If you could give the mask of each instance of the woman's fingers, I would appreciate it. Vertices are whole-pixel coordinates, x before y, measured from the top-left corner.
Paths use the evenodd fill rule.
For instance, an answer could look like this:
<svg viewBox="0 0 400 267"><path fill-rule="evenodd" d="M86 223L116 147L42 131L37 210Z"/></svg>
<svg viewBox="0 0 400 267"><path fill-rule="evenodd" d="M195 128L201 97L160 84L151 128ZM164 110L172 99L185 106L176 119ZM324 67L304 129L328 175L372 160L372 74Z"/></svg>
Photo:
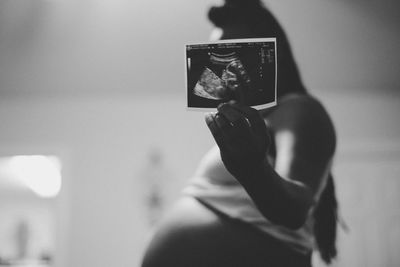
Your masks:
<svg viewBox="0 0 400 267"><path fill-rule="evenodd" d="M229 124L230 128L234 128L234 134L239 135L248 134L251 126L250 120L246 117L240 112L232 107L230 103L225 103L218 106L218 114Z"/></svg>
<svg viewBox="0 0 400 267"><path fill-rule="evenodd" d="M236 102L231 102L229 103L231 107L231 108L240 113L246 118L247 118L249 123L256 132L265 131L267 130L266 125L264 120L260 115L258 111L250 107L241 104Z"/></svg>
<svg viewBox="0 0 400 267"><path fill-rule="evenodd" d="M220 149L222 159L227 169L234 175L249 166L249 163L259 162L264 160L269 143L269 137L265 127L259 131L255 130L259 127L255 127L251 124L263 122L257 111L245 106L239 104L235 102L228 102L218 106L218 112L207 114L205 118L208 126L216 142ZM256 113L258 117L255 117Z"/></svg>
<svg viewBox="0 0 400 267"><path fill-rule="evenodd" d="M246 143L251 136L250 131L249 125L247 123L245 118L233 118L232 113L225 117L226 113L224 109L222 112L214 113L207 114L205 118L207 124L218 146L220 147L221 151L232 153L237 150L238 145L244 142Z"/></svg>
<svg viewBox="0 0 400 267"><path fill-rule="evenodd" d="M208 113L207 115L206 113L205 119L206 123L214 138L217 144L220 148L221 149L225 149L225 140L226 138L220 125L222 124L220 122L218 125L217 120L217 114L215 113Z"/></svg>

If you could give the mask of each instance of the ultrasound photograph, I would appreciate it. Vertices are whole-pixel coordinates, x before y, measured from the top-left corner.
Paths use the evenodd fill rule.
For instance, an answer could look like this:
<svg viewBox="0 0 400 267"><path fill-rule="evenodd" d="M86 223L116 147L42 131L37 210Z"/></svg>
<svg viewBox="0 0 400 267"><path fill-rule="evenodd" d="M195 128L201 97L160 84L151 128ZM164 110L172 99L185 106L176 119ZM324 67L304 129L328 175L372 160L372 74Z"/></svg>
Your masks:
<svg viewBox="0 0 400 267"><path fill-rule="evenodd" d="M253 39L226 40L215 43L194 44L186 45L186 75L187 107L189 110L204 109L214 109L221 103L227 102L231 100L235 100L243 104L259 109L270 107L276 105L276 76L277 78L276 42L276 38L259 38Z"/></svg>

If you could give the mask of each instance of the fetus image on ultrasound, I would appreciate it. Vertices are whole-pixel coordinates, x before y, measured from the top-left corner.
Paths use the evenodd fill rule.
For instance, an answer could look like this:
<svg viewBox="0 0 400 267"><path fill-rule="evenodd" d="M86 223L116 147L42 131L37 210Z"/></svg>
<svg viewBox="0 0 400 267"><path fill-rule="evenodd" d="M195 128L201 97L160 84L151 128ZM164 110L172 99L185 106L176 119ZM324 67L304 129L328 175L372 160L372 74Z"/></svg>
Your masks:
<svg viewBox="0 0 400 267"><path fill-rule="evenodd" d="M231 100L235 100L254 107L260 107L271 106L276 103L276 58L275 39L269 40L253 42L248 40L243 42L223 43L191 45L187 45L186 49L187 75L187 107L192 108L215 108L221 103Z"/></svg>
<svg viewBox="0 0 400 267"><path fill-rule="evenodd" d="M242 66L242 64L235 52L231 52L233 53L223 54L209 53L211 66L205 66L204 70L202 73L193 90L194 94L200 97L217 100L228 100L234 97L232 93L232 89L235 84L236 86L237 78L229 69L229 68L237 65Z"/></svg>

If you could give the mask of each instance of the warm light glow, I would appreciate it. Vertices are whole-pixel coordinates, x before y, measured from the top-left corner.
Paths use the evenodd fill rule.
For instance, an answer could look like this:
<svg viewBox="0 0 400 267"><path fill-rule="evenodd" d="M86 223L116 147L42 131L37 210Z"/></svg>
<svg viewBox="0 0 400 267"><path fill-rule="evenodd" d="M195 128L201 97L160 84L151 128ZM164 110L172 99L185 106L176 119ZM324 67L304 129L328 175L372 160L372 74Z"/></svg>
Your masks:
<svg viewBox="0 0 400 267"><path fill-rule="evenodd" d="M55 157L46 156L38 155L31 155L27 156L15 156L11 158L10 162L10 166L12 170L15 174L17 178L21 180L24 184L40 197L46 198L55 197L59 192L61 188L61 165L59 160Z"/></svg>

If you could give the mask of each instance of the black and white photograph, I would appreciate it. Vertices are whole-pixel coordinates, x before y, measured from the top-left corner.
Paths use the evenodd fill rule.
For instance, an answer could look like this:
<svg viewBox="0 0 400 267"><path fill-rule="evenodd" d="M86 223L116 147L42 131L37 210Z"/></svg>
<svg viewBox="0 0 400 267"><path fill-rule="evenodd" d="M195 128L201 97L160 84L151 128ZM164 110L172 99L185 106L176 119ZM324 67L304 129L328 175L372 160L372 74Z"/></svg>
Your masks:
<svg viewBox="0 0 400 267"><path fill-rule="evenodd" d="M190 109L216 109L219 104L234 100L259 109L270 107L276 104L276 79L277 73L276 62L276 39L272 38L260 38L256 39L243 39L231 40L224 42L186 45L186 66L187 88L187 107Z"/></svg>
<svg viewBox="0 0 400 267"><path fill-rule="evenodd" d="M21 0L0 0L0 267L400 267L400 262L400 21L398 0Z"/></svg>

